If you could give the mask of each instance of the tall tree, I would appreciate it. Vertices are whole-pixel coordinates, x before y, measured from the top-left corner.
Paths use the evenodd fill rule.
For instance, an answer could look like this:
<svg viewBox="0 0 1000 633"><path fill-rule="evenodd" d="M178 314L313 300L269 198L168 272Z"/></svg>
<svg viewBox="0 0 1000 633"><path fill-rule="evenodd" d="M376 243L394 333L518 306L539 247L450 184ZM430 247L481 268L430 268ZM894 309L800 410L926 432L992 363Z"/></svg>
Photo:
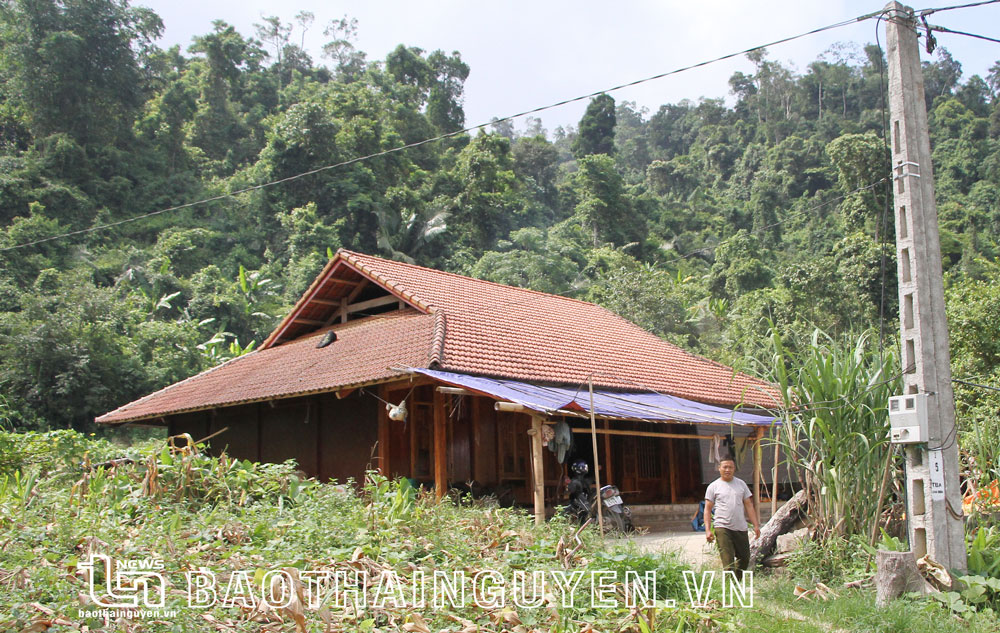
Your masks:
<svg viewBox="0 0 1000 633"><path fill-rule="evenodd" d="M457 181L462 183L461 190L455 198L450 213L451 219L448 224L448 233L459 250L466 249L477 259L486 251L494 247L498 239L506 238L511 230L516 227L523 211L523 202L517 190L517 180L514 173L509 140L497 134L481 134L459 153L456 168Z"/></svg>
<svg viewBox="0 0 1000 633"><path fill-rule="evenodd" d="M248 133L239 111L238 98L245 72L257 72L263 51L251 40L246 39L227 23L217 19L213 24L213 32L194 39L188 51L204 55L200 85L201 93L192 131L192 144L201 149L209 158L221 160L236 153L232 151Z"/></svg>
<svg viewBox="0 0 1000 633"><path fill-rule="evenodd" d="M588 155L597 154L614 155L614 136L616 121L615 102L613 98L606 94L601 94L591 100L580 122L577 136L573 143L572 149L574 156L578 159Z"/></svg>
<svg viewBox="0 0 1000 633"><path fill-rule="evenodd" d="M358 22L356 18L349 19L346 15L342 18L330 21L324 30L324 35L330 39L323 47L323 55L335 62L335 69L338 78L343 81L352 81L358 78L365 66L365 53L357 50L353 43L357 38L357 29Z"/></svg>
<svg viewBox="0 0 1000 633"><path fill-rule="evenodd" d="M579 170L575 175L574 184L578 192L579 202L576 207L576 214L592 232L594 248L609 242L617 247L632 242L642 242L646 235L645 221L638 213L633 197L627 192L623 178L616 170L614 160L606 154L583 156L579 161Z"/></svg>
<svg viewBox="0 0 1000 633"><path fill-rule="evenodd" d="M5 80L10 82L5 97L18 103L26 115L33 135L37 138L63 132L82 145L90 143L114 143L129 135L133 121L144 100L146 83L141 59L162 31L162 21L149 9L130 7L126 0L13 0L0 6L0 60Z"/></svg>
<svg viewBox="0 0 1000 633"><path fill-rule="evenodd" d="M937 53L937 60L933 62L925 62L921 65L924 82L927 111L931 110L935 99L942 96L950 96L958 85L962 74L961 64L953 58L946 48L938 48Z"/></svg>
<svg viewBox="0 0 1000 633"><path fill-rule="evenodd" d="M465 126L465 116L463 108L463 99L464 83L470 72L469 66L462 61L460 53L456 51L448 55L437 49L427 59L435 74L435 81L429 91L427 103L427 117L441 132L456 132Z"/></svg>

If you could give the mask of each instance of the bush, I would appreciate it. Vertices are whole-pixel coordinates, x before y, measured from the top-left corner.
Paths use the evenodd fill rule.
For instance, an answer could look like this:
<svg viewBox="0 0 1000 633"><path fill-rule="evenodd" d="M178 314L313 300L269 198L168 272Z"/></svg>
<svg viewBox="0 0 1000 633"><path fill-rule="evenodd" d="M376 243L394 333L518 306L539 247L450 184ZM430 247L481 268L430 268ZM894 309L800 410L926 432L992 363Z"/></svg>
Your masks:
<svg viewBox="0 0 1000 633"><path fill-rule="evenodd" d="M819 581L829 585L866 578L874 572L871 552L859 537L848 538L832 536L822 541L809 541L789 556L788 570L797 581L814 584Z"/></svg>

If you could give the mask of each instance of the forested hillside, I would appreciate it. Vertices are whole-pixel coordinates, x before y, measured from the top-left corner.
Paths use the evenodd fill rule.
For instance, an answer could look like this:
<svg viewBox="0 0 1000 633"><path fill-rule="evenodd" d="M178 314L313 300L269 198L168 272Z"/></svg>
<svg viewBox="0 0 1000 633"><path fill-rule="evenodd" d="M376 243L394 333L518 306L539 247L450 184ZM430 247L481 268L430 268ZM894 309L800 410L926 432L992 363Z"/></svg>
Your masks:
<svg viewBox="0 0 1000 633"><path fill-rule="evenodd" d="M397 152L326 169L265 188L253 187L464 129L463 84L472 71L458 52L425 51L402 44L382 60L370 59L353 45L357 25L348 18L320 26L304 13L294 25L266 18L252 35L220 22L183 50L152 45L163 25L154 13L116 0L6 0L0 3L0 400L0 420L13 428L90 427L94 416L245 351L262 340L336 249L342 247L597 302L682 346L721 361L766 374L772 321L792 349L806 345L817 327L835 340L881 326L890 347L897 327L892 215L888 214L882 53L877 46L836 48L797 72L773 61L763 49L750 55L755 72L730 77L731 102L696 97L649 112L603 94L592 101L576 129L545 131L538 119L508 121ZM925 69L956 376L1000 385L1000 97L1000 63L985 77L962 78L960 65L940 48ZM303 29L326 29L323 59L312 59L296 44ZM980 390L959 390L963 414L983 417L994 409Z"/></svg>

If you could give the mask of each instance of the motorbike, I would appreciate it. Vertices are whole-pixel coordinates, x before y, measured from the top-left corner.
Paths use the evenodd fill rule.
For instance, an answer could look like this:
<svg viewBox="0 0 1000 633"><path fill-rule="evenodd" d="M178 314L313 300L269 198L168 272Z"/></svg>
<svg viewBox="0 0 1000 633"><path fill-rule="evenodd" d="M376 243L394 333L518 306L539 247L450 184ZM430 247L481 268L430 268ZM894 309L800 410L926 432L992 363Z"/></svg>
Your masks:
<svg viewBox="0 0 1000 633"><path fill-rule="evenodd" d="M631 509L623 502L619 489L613 485L606 485L601 487L600 498L604 509L602 513L605 524L613 530L623 533L630 533L635 531ZM597 508L595 502L592 508L592 517L597 519Z"/></svg>
<svg viewBox="0 0 1000 633"><path fill-rule="evenodd" d="M598 520L598 512L597 508L598 496L595 496L592 482L582 477L574 477L568 484L569 503L565 510L570 517L580 524ZM619 489L613 485L604 485L600 491L599 498L604 507L602 513L605 524L609 529L623 533L629 533L635 531L631 510L623 501Z"/></svg>
<svg viewBox="0 0 1000 633"><path fill-rule="evenodd" d="M591 519L593 505L593 483L585 476L581 474L566 480L566 489L570 503L564 509L565 513L573 520L582 525Z"/></svg>

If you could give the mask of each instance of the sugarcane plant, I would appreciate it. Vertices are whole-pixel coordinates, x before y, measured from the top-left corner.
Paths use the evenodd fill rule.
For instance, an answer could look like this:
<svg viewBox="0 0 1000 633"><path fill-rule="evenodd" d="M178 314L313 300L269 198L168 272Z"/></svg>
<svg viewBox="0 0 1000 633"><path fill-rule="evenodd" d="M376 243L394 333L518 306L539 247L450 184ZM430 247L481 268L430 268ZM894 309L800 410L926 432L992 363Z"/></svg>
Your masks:
<svg viewBox="0 0 1000 633"><path fill-rule="evenodd" d="M787 421L776 440L781 446L791 472L809 496L809 513L820 538L830 536L867 535L899 512L898 462L890 453L888 411L888 397L899 393L901 377L894 345L880 345L872 333L865 333L850 341L838 342L816 329L810 344L795 359L787 351L779 334L771 328L773 351L771 378L780 387L783 397L783 416Z"/></svg>

